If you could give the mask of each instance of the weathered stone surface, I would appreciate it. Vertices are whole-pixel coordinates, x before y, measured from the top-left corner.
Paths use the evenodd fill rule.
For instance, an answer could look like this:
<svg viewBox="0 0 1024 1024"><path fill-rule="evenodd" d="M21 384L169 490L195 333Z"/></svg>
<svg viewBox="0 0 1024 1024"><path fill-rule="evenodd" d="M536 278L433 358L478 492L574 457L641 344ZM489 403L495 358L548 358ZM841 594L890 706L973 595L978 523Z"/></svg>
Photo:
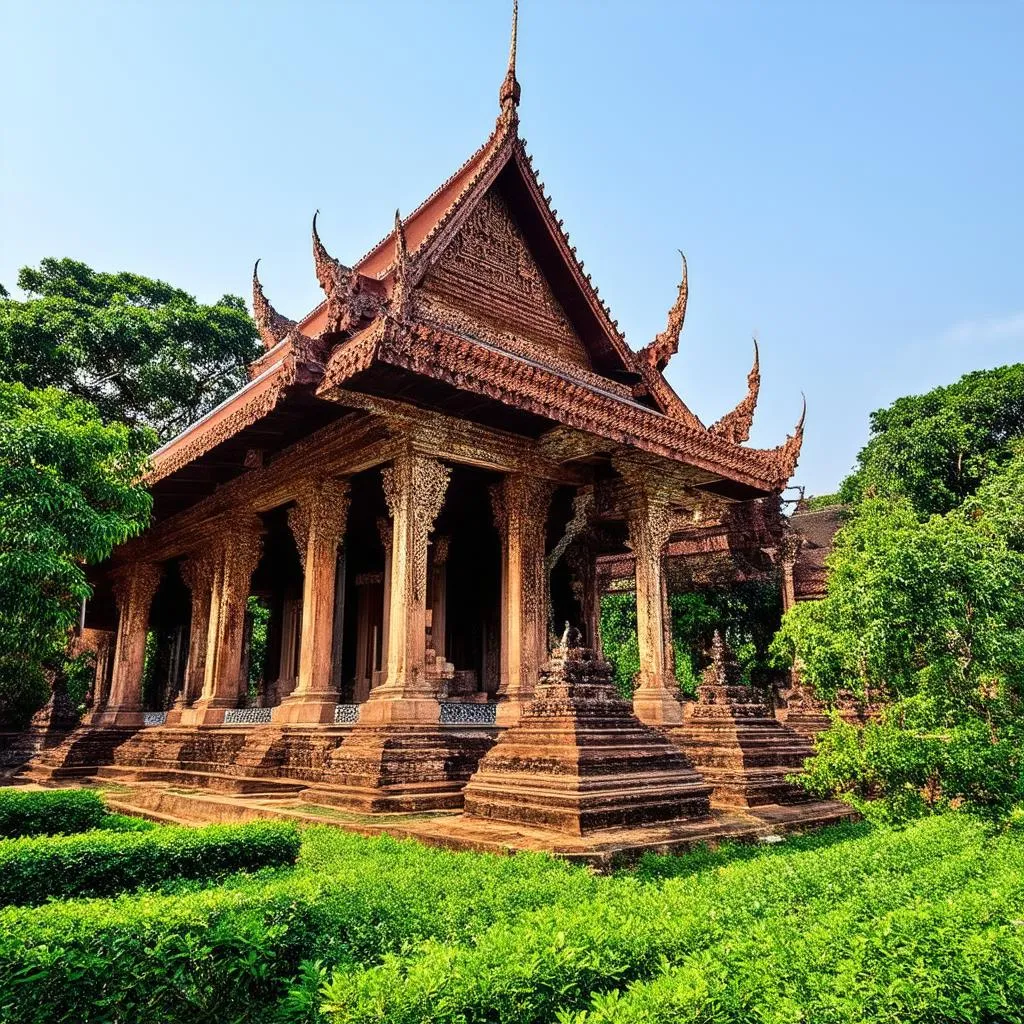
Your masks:
<svg viewBox="0 0 1024 1024"><path fill-rule="evenodd" d="M506 730L482 761L464 791L465 811L472 816L543 827L578 836L606 828L638 826L707 816L710 791L687 759L659 732L641 723L611 685L611 667L583 648L567 646L565 640L544 669L533 700L525 705L518 723Z"/></svg>
<svg viewBox="0 0 1024 1024"><path fill-rule="evenodd" d="M681 725L665 727L666 734L688 755L714 789L712 801L716 806L743 807L790 803L808 799L807 791L786 781L787 775L799 772L806 758L813 754L813 746L807 737L784 725L777 720L762 691L738 682L739 669L717 633L712 650L712 663L705 671L696 702L687 705L684 721Z"/></svg>

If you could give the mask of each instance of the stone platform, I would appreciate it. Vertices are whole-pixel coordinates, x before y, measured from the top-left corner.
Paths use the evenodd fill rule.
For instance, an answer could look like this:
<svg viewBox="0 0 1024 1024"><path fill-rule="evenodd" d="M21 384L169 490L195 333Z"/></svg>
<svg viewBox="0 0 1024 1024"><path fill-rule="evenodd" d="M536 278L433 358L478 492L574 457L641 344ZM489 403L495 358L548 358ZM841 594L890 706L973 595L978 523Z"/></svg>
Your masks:
<svg viewBox="0 0 1024 1024"><path fill-rule="evenodd" d="M304 825L328 825L369 836L387 834L447 849L508 854L527 851L544 852L603 871L631 863L646 853L682 853L701 845L713 846L727 841L760 842L857 818L848 805L832 802L808 802L791 806L767 805L747 810L713 811L708 818L647 826L603 829L579 837L536 827L486 820L448 810L425 813L362 814L340 810L321 802L326 790L313 785L298 793L249 787L253 780L237 780L237 790L213 790L204 779L180 772L170 780L158 779L156 770L106 769L98 776L57 783L101 787L110 809L170 824L230 823L261 819L289 820ZM27 785L47 784L46 778L23 779Z"/></svg>

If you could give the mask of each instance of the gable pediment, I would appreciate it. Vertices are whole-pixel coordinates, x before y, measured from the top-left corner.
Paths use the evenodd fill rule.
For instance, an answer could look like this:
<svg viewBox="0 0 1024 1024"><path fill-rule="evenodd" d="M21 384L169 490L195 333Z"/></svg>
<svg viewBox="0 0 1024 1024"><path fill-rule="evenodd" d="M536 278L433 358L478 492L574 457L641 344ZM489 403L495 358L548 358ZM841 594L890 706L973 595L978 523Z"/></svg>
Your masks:
<svg viewBox="0 0 1024 1024"><path fill-rule="evenodd" d="M417 318L468 334L493 344L521 351L524 347L539 358L590 369L592 364L586 347L554 293L506 199L494 186L481 196L443 251L439 253L417 288L415 302Z"/></svg>

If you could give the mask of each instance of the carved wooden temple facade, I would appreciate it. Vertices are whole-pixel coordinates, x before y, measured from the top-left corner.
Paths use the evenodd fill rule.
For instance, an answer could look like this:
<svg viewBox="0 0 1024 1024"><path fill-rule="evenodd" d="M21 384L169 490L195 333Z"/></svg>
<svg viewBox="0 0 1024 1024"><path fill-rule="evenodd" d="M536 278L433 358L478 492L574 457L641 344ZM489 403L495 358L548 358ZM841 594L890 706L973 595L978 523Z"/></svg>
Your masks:
<svg viewBox="0 0 1024 1024"><path fill-rule="evenodd" d="M629 718L629 743L651 746L644 771L680 779L687 796L677 816L705 814L708 792L686 755L685 711L672 670L665 566L670 538L723 523L740 504L776 499L795 471L804 423L775 450L746 447L760 380L756 361L741 405L709 427L700 422L663 376L679 344L687 303L686 265L664 330L637 352L630 348L572 245L520 135L514 36L495 130L458 170L360 260L346 266L327 252L313 217L313 258L324 301L298 322L273 310L253 269L253 308L265 349L239 392L155 453L148 478L155 504L149 531L119 548L99 579L86 626L107 632L91 714L58 753L65 768L108 762L300 781L317 789L317 800L365 810L459 807L467 781L498 737L520 723L564 622L582 631L581 649L598 647L600 597L609 561L626 558L635 577L640 665L631 711L614 702L598 667L595 685L549 683L558 694L602 694L604 722ZM269 612L267 655L259 691L249 692L247 604L254 595ZM630 759L619 750L616 770L628 777Z"/></svg>

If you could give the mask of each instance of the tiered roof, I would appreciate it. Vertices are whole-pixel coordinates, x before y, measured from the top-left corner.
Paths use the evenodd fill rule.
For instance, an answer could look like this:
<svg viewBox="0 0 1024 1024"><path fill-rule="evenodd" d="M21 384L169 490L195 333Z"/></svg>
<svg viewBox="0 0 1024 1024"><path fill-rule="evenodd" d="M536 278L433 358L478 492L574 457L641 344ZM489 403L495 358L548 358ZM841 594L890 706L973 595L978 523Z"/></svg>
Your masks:
<svg viewBox="0 0 1024 1024"><path fill-rule="evenodd" d="M782 446L769 450L746 448L760 384L757 347L746 396L739 406L708 429L667 383L663 373L678 348L688 297L686 262L665 330L635 353L628 344L580 259L537 174L519 131L515 15L508 68L500 92L500 114L487 141L406 219L396 214L394 229L350 268L328 254L313 219L314 266L326 299L298 323L278 314L267 300L254 267L253 310L266 351L251 367L249 385L154 454L150 483L162 480L289 405L308 423L309 409L342 404L349 392L389 393L447 410L505 409L522 430L535 434L560 424L704 470L748 495L781 491L795 468L802 441L804 416Z"/></svg>

